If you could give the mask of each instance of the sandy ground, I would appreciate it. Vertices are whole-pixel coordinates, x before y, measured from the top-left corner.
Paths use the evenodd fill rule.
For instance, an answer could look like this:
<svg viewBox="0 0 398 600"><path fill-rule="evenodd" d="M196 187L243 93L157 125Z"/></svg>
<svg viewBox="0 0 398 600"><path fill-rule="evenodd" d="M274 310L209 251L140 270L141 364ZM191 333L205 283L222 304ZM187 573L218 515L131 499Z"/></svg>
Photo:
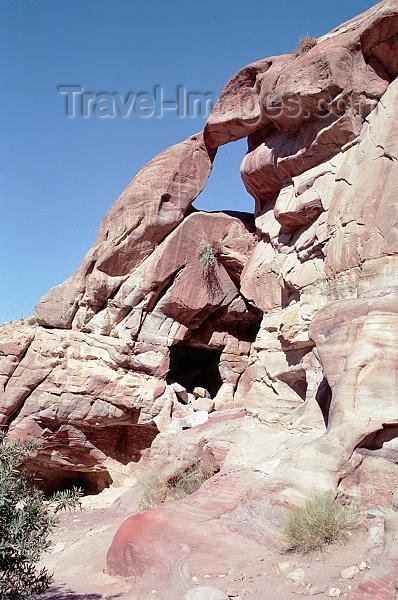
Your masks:
<svg viewBox="0 0 398 600"><path fill-rule="evenodd" d="M264 553L253 563L242 561L244 568L223 573L216 577L205 574L188 582L187 587L199 585L211 585L224 591L235 600L292 600L298 598L330 598L330 588L338 588L341 593L340 598L348 597L350 592L372 568L381 553L383 533L383 520L381 516L364 517L363 524L351 537L347 544L331 546L323 553L307 556L278 552L264 547ZM104 494L83 499L83 510L62 514L58 528L54 533L52 549L42 562L54 575L54 583L51 589L45 596L45 600L93 600L106 599L137 600L134 590L134 581L110 576L106 571L106 552L119 525L128 516L112 507L113 500L125 490L108 491ZM179 598L171 598L167 590L153 589L147 600L183 600L184 594ZM361 571L352 579L346 581L340 576L342 569L356 565L361 567ZM293 581L294 573L299 580Z"/></svg>

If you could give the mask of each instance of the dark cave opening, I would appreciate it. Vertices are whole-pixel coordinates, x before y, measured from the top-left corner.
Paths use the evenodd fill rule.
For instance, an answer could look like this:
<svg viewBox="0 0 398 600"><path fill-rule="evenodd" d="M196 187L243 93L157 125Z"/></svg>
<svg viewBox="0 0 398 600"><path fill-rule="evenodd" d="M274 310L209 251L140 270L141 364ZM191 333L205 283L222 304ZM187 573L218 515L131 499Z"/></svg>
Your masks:
<svg viewBox="0 0 398 600"><path fill-rule="evenodd" d="M304 402L306 398L307 388L307 382L305 376L305 372L304 374L304 378L296 380L296 381L289 383L289 384L291 388L303 401Z"/></svg>
<svg viewBox="0 0 398 600"><path fill-rule="evenodd" d="M90 443L101 451L107 456L125 465L131 462L137 462L140 460L142 451L150 447L156 436L159 432L157 428L151 425L138 424L107 427L87 429L85 433ZM138 413L134 418L138 419Z"/></svg>
<svg viewBox="0 0 398 600"><path fill-rule="evenodd" d="M101 493L104 489L109 487L113 482L111 477L107 470L87 471L80 471L69 469L58 469L50 469L34 470L33 479L35 486L42 490L46 496L50 496L54 493L60 491L70 490L74 487L80 488L84 495L95 495Z"/></svg>
<svg viewBox="0 0 398 600"><path fill-rule="evenodd" d="M373 451L382 449L385 443L387 443L397 438L398 438L398 425L384 425L382 428L366 436L359 445L358 448L362 448Z"/></svg>
<svg viewBox="0 0 398 600"><path fill-rule="evenodd" d="M189 392L193 392L194 387L202 387L208 390L213 399L222 385L222 380L219 370L219 366L221 354L221 350L192 346L181 344L176 344L170 348L170 367L167 379L167 383L179 382Z"/></svg>
<svg viewBox="0 0 398 600"><path fill-rule="evenodd" d="M256 340L258 333L260 329L261 321L261 317L257 318L257 313L253 308L250 312L248 309L246 320L237 320L232 323L227 324L225 328L230 334L234 336L237 340L252 343Z"/></svg>
<svg viewBox="0 0 398 600"><path fill-rule="evenodd" d="M307 388L308 387L307 382L305 369L300 368L294 370L288 371L284 373L278 375L278 380L282 381L288 385L304 402L306 398Z"/></svg>
<svg viewBox="0 0 398 600"><path fill-rule="evenodd" d="M328 425L329 414L332 397L332 391L325 377L319 385L315 398L321 410L324 421L327 428Z"/></svg>

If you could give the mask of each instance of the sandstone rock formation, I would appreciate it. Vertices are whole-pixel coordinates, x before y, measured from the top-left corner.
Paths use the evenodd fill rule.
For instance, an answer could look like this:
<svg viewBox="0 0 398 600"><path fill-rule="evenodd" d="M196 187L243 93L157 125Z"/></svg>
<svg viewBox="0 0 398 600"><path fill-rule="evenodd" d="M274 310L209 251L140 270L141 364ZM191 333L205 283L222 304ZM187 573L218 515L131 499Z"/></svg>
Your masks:
<svg viewBox="0 0 398 600"><path fill-rule="evenodd" d="M237 544L254 557L266 538L271 543L282 512L315 488L359 496L363 488L353 475L367 456L397 472L398 400L398 73L398 0L387 0L323 36L307 53L267 58L242 68L227 84L202 133L164 151L139 172L106 215L96 242L75 274L40 300L33 321L4 325L0 332L1 422L12 436L41 438L45 444L31 467L46 490L77 481L91 494L109 486L119 467L141 460L133 473L161 469L171 479L204 456L218 471L195 495L147 513L135 513L120 527L107 556L110 572L142 578L143 589L161 576L167 589L186 589L196 572L226 563ZM206 183L218 146L247 136L249 149L240 166L243 183L256 202L255 214L197 212L192 204Z"/></svg>

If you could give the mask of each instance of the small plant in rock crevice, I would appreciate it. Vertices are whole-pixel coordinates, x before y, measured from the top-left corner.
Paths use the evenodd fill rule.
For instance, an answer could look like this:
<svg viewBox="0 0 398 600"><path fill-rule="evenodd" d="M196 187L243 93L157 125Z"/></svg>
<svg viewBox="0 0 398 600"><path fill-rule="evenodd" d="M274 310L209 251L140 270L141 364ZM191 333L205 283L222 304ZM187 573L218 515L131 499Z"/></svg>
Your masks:
<svg viewBox="0 0 398 600"><path fill-rule="evenodd" d="M203 277L210 297L214 298L222 292L222 291L217 270L218 259L221 253L221 247L220 243L216 241L210 242L205 241L200 244L199 251L199 256L198 260L199 264L202 269Z"/></svg>
<svg viewBox="0 0 398 600"><path fill-rule="evenodd" d="M314 37L310 36L306 36L300 39L299 45L296 51L295 52L296 57L300 56L306 53L311 49L317 45L317 39Z"/></svg>
<svg viewBox="0 0 398 600"><path fill-rule="evenodd" d="M183 472L167 481L162 474L157 472L150 475L144 482L144 490L139 503L140 510L151 510L164 503L181 499L197 491L205 481L211 477L215 472L214 468L202 460L198 460Z"/></svg>
<svg viewBox="0 0 398 600"><path fill-rule="evenodd" d="M353 504L345 505L332 494L326 493L313 495L289 515L284 526L283 537L291 550L302 553L307 553L323 549L326 545L336 542L346 540L350 534L359 525L359 511Z"/></svg>
<svg viewBox="0 0 398 600"><path fill-rule="evenodd" d="M214 241L212 242L202 242L200 248L199 258L199 262L200 266L204 269L210 264L217 264L217 259L220 254L221 250L219 242Z"/></svg>

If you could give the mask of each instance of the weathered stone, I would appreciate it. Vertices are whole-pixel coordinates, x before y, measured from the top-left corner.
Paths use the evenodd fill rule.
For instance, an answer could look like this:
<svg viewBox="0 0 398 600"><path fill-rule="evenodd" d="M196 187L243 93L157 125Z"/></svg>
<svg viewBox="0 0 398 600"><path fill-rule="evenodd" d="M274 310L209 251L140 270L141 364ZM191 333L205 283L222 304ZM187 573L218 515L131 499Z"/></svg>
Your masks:
<svg viewBox="0 0 398 600"><path fill-rule="evenodd" d="M102 221L97 240L75 275L49 292L37 306L37 319L0 328L0 423L12 437L34 437L45 441L30 467L46 492L80 481L89 493L101 492L123 468L135 483L120 502L129 518L121 525L108 551L109 573L136 578L146 598L160 583L168 598L180 597L204 572L218 577L242 566L236 548L245 548L244 560L254 563L264 548L278 543L276 534L288 509L318 489L357 499L364 509L383 504L387 535L379 523L370 538L391 571L396 563L396 511L388 508L395 484L398 424L398 210L398 91L397 70L398 1L386 0L320 38L307 52L263 59L241 69L226 85L204 131L158 155L137 174ZM217 146L247 135L249 147L241 166L242 180L257 204L253 214L196 211L191 205L207 181ZM146 512L138 512L141 475L160 472L170 482L201 461L210 467L208 480L190 496ZM302 112L271 114L264 97L301 102ZM334 108L329 116L304 117L323 99ZM241 104L250 93L255 102L244 115ZM335 111L342 99L353 101L350 110ZM302 582L304 575L298 569L290 574ZM377 503L375 485L384 500ZM230 99L231 111L221 108Z"/></svg>
<svg viewBox="0 0 398 600"><path fill-rule="evenodd" d="M139 265L154 249L157 244L181 222L190 206L204 186L211 169L212 158L209 154L203 141L202 135L198 134L168 149L149 162L134 178L123 192L102 222L96 243L86 256L81 267L71 279L50 291L37 306L36 313L40 323L54 327L70 327L73 321L78 329L85 324L120 286L133 269Z"/></svg>
<svg viewBox="0 0 398 600"><path fill-rule="evenodd" d="M187 428L196 427L203 424L207 422L208 418L208 412L204 410L198 411L191 415L183 418L179 420L179 423L182 428Z"/></svg>
<svg viewBox="0 0 398 600"><path fill-rule="evenodd" d="M304 581L305 577L305 572L303 569L299 568L287 574L287 578L296 583L300 583Z"/></svg>
<svg viewBox="0 0 398 600"><path fill-rule="evenodd" d="M277 568L278 568L278 572L282 574L287 573L288 570L289 572L290 567L290 563L285 561L283 562L278 563Z"/></svg>
<svg viewBox="0 0 398 600"><path fill-rule="evenodd" d="M214 409L214 405L215 405L214 401L210 398L195 398L191 403L195 411L205 411L209 413Z"/></svg>
<svg viewBox="0 0 398 600"><path fill-rule="evenodd" d="M227 594L220 589L209 586L198 586L200 587L193 588L187 591L185 595L185 600L228 600Z"/></svg>
<svg viewBox="0 0 398 600"><path fill-rule="evenodd" d="M202 387L195 387L193 391L194 396L197 398L210 398L210 394L207 389L206 389Z"/></svg>
<svg viewBox="0 0 398 600"><path fill-rule="evenodd" d="M170 388L173 389L176 394L180 400L186 404L189 402L189 395L186 389L181 385L176 382L170 384Z"/></svg>
<svg viewBox="0 0 398 600"><path fill-rule="evenodd" d="M358 575L360 571L358 567L354 565L355 566L348 567L342 570L340 574L340 575L342 579L351 579Z"/></svg>

